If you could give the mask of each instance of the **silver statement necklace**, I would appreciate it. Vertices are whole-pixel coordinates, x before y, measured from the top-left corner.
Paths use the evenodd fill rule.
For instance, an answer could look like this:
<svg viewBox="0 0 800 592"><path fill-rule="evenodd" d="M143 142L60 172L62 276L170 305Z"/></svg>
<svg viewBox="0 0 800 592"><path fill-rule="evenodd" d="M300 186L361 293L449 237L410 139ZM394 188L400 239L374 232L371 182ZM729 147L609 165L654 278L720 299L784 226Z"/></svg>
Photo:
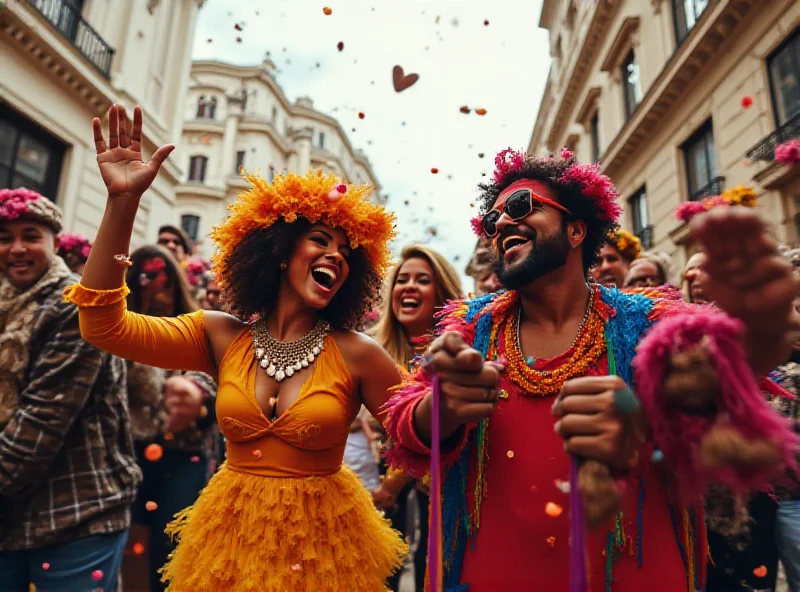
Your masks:
<svg viewBox="0 0 800 592"><path fill-rule="evenodd" d="M296 341L288 342L282 342L274 339L269 333L266 327L266 321L262 318L251 325L251 331L253 336L255 351L255 356L261 368L265 370L268 376L279 382L314 363L324 347L324 343L331 330L330 324L324 320L319 320L310 332Z"/></svg>

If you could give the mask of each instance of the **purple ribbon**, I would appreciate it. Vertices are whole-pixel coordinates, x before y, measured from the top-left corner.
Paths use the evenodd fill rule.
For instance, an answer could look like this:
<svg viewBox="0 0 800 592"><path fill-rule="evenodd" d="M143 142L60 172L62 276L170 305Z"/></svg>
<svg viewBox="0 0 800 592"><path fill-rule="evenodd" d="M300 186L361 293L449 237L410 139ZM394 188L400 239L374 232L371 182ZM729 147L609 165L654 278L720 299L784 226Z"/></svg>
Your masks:
<svg viewBox="0 0 800 592"><path fill-rule="evenodd" d="M582 497L578 487L578 474L579 462L576 456L571 456L570 463L570 491L569 495L570 505L570 584L569 588L570 592L588 592L588 587L585 541L585 526Z"/></svg>

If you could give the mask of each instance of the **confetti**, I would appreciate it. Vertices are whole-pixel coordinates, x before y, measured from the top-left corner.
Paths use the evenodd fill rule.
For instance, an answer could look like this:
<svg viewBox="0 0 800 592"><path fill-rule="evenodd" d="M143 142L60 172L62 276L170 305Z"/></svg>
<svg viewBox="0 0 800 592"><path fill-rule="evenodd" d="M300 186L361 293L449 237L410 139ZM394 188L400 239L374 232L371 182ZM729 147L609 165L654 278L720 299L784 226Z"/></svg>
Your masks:
<svg viewBox="0 0 800 592"><path fill-rule="evenodd" d="M324 7L323 9L323 13L327 16L330 16L332 13L332 9L328 7Z"/></svg>
<svg viewBox="0 0 800 592"><path fill-rule="evenodd" d="M344 43L342 42L338 42L337 45L337 47L340 52L342 51L344 47Z"/></svg>
<svg viewBox="0 0 800 592"><path fill-rule="evenodd" d="M195 463L200 461L200 457L196 455L194 457L193 455L190 459L191 462Z"/></svg>
<svg viewBox="0 0 800 592"><path fill-rule="evenodd" d="M174 434L170 432L166 432L164 435L165 442L166 441L172 441L174 438Z"/></svg>
<svg viewBox="0 0 800 592"><path fill-rule="evenodd" d="M242 38L241 37L237 37L236 39L237 43L241 43L242 42Z"/></svg>
<svg viewBox="0 0 800 592"><path fill-rule="evenodd" d="M144 545L140 542L136 542L132 547L132 550L135 555L141 555L144 553L145 549Z"/></svg>
<svg viewBox="0 0 800 592"><path fill-rule="evenodd" d="M480 109L475 109L475 113L480 116L484 116L487 112L487 110L482 108L478 108Z"/></svg>
<svg viewBox="0 0 800 592"><path fill-rule="evenodd" d="M485 27L489 25L489 21L487 18L486 21L485 19L483 23Z"/></svg>
<svg viewBox="0 0 800 592"><path fill-rule="evenodd" d="M415 73L405 75L403 68L399 65L395 65L393 69L393 84L396 92L401 92L409 88L419 80L419 75Z"/></svg>
<svg viewBox="0 0 800 592"><path fill-rule="evenodd" d="M438 24L440 23L441 16L437 16L435 20L435 23Z"/></svg>
<svg viewBox="0 0 800 592"><path fill-rule="evenodd" d="M301 564L297 563L299 564L293 564L291 567L292 571L298 572L302 570L302 568Z"/></svg>
<svg viewBox="0 0 800 592"><path fill-rule="evenodd" d="M213 39L212 38L208 38L207 41L207 43L213 43Z"/></svg>
<svg viewBox="0 0 800 592"><path fill-rule="evenodd" d="M652 462L657 464L658 463L662 462L664 457L663 452L659 449L654 449L652 453L651 458Z"/></svg>
<svg viewBox="0 0 800 592"><path fill-rule="evenodd" d="M363 112L359 112L358 114L358 118L360 119L364 119L365 118L365 114Z"/></svg>
<svg viewBox="0 0 800 592"><path fill-rule="evenodd" d="M547 502L545 509L545 513L550 517L555 518L559 516L563 513L563 508L559 505L553 502Z"/></svg>
<svg viewBox="0 0 800 592"><path fill-rule="evenodd" d="M254 449L251 454L256 458L261 458L262 454L261 450L257 449Z"/></svg>
<svg viewBox="0 0 800 592"><path fill-rule="evenodd" d="M509 395L507 391L503 389L500 389L498 394L498 398L504 400L509 398Z"/></svg>
<svg viewBox="0 0 800 592"><path fill-rule="evenodd" d="M546 542L550 547L554 547L556 539L556 537L554 536L549 536L548 538L547 536Z"/></svg>
<svg viewBox="0 0 800 592"><path fill-rule="evenodd" d="M147 501L145 505L147 511L153 511L157 509L158 508L158 504L156 502L152 501Z"/></svg>
<svg viewBox="0 0 800 592"><path fill-rule="evenodd" d="M755 569L754 568L753 573L756 577L763 578L767 576L768 570L765 565L761 565Z"/></svg>
<svg viewBox="0 0 800 592"><path fill-rule="evenodd" d="M42 565L42 569L45 571L49 570L50 566L51 565L47 562L44 562Z"/></svg>
<svg viewBox="0 0 800 592"><path fill-rule="evenodd" d="M485 154L484 153L480 153L478 154L479 158L484 158Z"/></svg>
<svg viewBox="0 0 800 592"><path fill-rule="evenodd" d="M101 570L94 570L91 575L91 576L94 581L98 581L102 579L103 577L103 571Z"/></svg>
<svg viewBox="0 0 800 592"><path fill-rule="evenodd" d="M750 96L743 96L741 100L741 106L746 109L752 106L754 101L752 97Z"/></svg>
<svg viewBox="0 0 800 592"><path fill-rule="evenodd" d="M152 462L156 462L162 458L163 454L163 448L158 444L153 443L149 445L145 448L145 455L146 459Z"/></svg>
<svg viewBox="0 0 800 592"><path fill-rule="evenodd" d="M434 174L438 174L439 170L440 169L433 167L435 168L431 168L431 173Z"/></svg>
<svg viewBox="0 0 800 592"><path fill-rule="evenodd" d="M460 107L460 112L465 114L469 114L471 110L468 106L465 105Z"/></svg>
<svg viewBox="0 0 800 592"><path fill-rule="evenodd" d="M556 488L560 491L565 494L568 494L570 491L570 485L569 481L557 480L556 479L555 484Z"/></svg>
<svg viewBox="0 0 800 592"><path fill-rule="evenodd" d="M514 458L515 454L513 450L509 450L508 452L507 450L507 457L510 458Z"/></svg>
<svg viewBox="0 0 800 592"><path fill-rule="evenodd" d="M235 30L240 31L242 31L242 26L238 23L237 22L234 26Z"/></svg>

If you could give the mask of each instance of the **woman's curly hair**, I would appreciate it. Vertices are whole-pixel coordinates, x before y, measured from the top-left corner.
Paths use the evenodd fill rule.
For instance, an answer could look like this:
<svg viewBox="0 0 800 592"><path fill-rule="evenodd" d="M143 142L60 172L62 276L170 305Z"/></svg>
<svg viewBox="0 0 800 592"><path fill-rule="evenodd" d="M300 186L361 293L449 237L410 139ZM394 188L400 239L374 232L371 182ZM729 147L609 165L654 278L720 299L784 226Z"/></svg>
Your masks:
<svg viewBox="0 0 800 592"><path fill-rule="evenodd" d="M310 229L312 225L306 218L300 217L294 222L288 223L281 218L268 228L256 228L246 234L224 263L229 272L230 280L223 295L230 305L232 313L246 321L257 315L268 313L276 305L281 278L280 263L291 258L299 237ZM358 330L361 326L363 317L376 306L380 297L381 281L378 271L370 264L365 250L360 247L352 250L348 259L349 275L329 304L319 314L335 328L340 329Z"/></svg>
<svg viewBox="0 0 800 592"><path fill-rule="evenodd" d="M481 216L491 210L502 191L515 182L522 179L539 181L545 183L552 188L561 204L569 210L570 214L562 213L564 223L580 219L586 224L587 234L582 244L583 264L585 272L597 262L601 247L606 243L608 235L618 228L613 216L607 215L608 203L585 194L592 190L572 174L576 160L573 155L567 157L534 157L526 156L521 166L511 168L504 174L499 182L480 183L478 187L481 193L478 198ZM605 193L607 189L603 188L599 190Z"/></svg>

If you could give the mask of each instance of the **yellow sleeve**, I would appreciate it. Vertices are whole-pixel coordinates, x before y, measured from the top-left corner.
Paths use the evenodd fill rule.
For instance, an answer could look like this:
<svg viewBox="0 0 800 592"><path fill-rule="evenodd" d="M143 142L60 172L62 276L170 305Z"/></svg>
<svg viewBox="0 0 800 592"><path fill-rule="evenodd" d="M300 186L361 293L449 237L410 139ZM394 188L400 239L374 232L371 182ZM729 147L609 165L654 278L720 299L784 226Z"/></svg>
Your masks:
<svg viewBox="0 0 800 592"><path fill-rule="evenodd" d="M197 371L216 376L216 366L206 338L203 310L176 317L153 317L128 311L126 306L127 286L114 290L103 291L88 289L78 283L65 289L64 299L78 305L81 335L85 340L98 348L125 359L147 365L172 370Z"/></svg>

